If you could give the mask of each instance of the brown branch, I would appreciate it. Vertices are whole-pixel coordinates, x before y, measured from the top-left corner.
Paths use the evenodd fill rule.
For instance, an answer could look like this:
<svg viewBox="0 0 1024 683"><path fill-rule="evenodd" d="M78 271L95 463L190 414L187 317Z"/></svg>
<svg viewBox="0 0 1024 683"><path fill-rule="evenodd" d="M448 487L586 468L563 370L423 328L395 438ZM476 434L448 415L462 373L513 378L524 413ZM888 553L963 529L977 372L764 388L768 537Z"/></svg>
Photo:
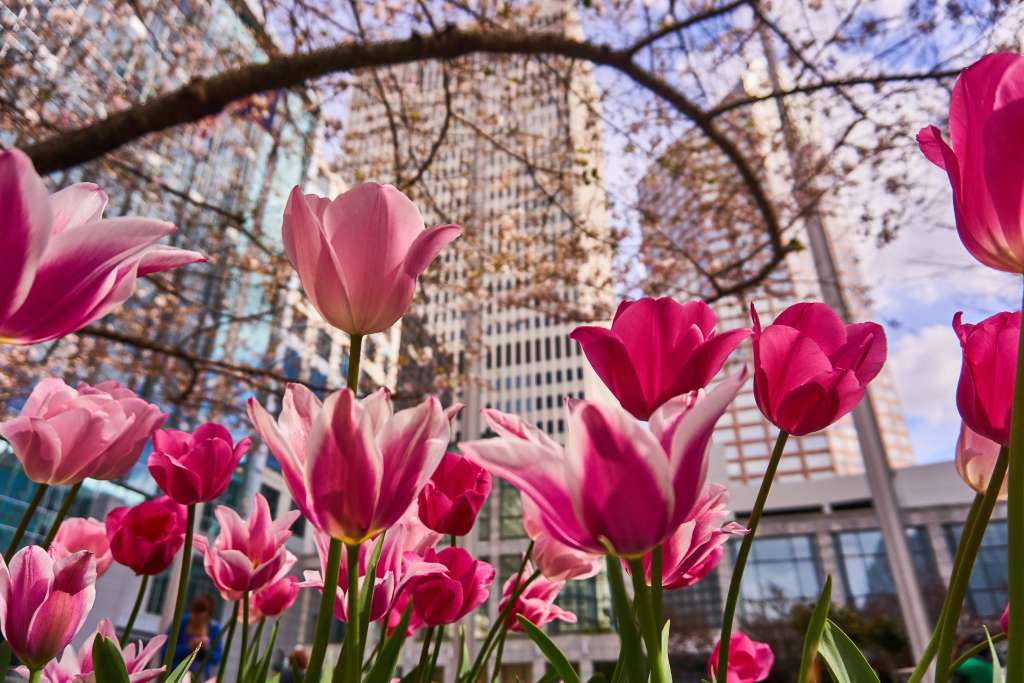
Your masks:
<svg viewBox="0 0 1024 683"><path fill-rule="evenodd" d="M625 50L628 55L633 56L641 50L651 45L664 37L681 31L703 22L729 13L743 6L750 4L751 0L735 0L719 7L710 9L700 13L692 15L683 20L670 23L636 41Z"/></svg>

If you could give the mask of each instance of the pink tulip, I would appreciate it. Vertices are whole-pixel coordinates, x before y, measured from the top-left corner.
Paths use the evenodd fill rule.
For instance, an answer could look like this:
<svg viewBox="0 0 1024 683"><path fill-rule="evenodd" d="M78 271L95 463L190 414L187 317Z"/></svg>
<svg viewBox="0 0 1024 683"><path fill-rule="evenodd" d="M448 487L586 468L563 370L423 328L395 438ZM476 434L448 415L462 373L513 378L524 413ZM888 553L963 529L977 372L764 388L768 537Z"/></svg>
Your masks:
<svg viewBox="0 0 1024 683"><path fill-rule="evenodd" d="M178 502L185 505L212 501L224 493L238 464L251 445L251 440L247 436L235 444L229 431L221 425L212 422L201 425L191 434L176 430L159 430L152 435L154 448L149 458L148 468L155 481L165 493Z"/></svg>
<svg viewBox="0 0 1024 683"><path fill-rule="evenodd" d="M89 477L106 480L124 477L137 461L148 438L167 418L155 405L146 402L115 382L105 382L93 387L82 383L76 391L57 378L47 378L36 385L18 416L0 424L0 435L9 441L28 478L35 482L56 485L76 484Z"/></svg>
<svg viewBox="0 0 1024 683"><path fill-rule="evenodd" d="M974 432L1004 446L1009 444L1011 414L1014 390L1018 340L1021 322L1021 312L1002 312L994 315L977 324L962 323L962 313L957 313L953 320L953 327L961 343L963 358L962 368L957 388L957 406L964 423Z"/></svg>
<svg viewBox="0 0 1024 683"><path fill-rule="evenodd" d="M0 273L0 342L31 344L51 340L74 332L114 310L133 294L138 277L206 260L201 254L160 245L156 242L175 230L173 224L141 217L101 218L108 198L94 183L77 183L49 196L29 158L17 149L0 152L0 253L4 254L5 266Z"/></svg>
<svg viewBox="0 0 1024 683"><path fill-rule="evenodd" d="M922 129L917 138L921 150L928 159L947 172L952 188L955 220L960 238L970 253L985 265L1005 272L1024 273L1024 205L1021 201L1021 188L1024 184L1024 152L1020 132L1024 127L1024 55L1005 52L987 55L961 73L954 87L950 104L949 123L952 149L946 144L938 128L931 126Z"/></svg>
<svg viewBox="0 0 1024 683"><path fill-rule="evenodd" d="M278 616L290 608L295 601L300 589L299 580L293 576L286 576L260 589L254 594L250 607L250 620L254 622L266 617Z"/></svg>
<svg viewBox="0 0 1024 683"><path fill-rule="evenodd" d="M554 602L564 584L560 581L552 581L540 576L526 586L518 598L507 619L508 629L519 632L523 630L516 617L521 615L540 628L556 619L569 623L577 623L576 615L558 606ZM505 583L501 600L499 604L499 614L505 610L519 584L516 580L517 576L513 575ZM534 572L533 566L528 562L523 571L521 581L525 582Z"/></svg>
<svg viewBox="0 0 1024 683"><path fill-rule="evenodd" d="M999 620L999 622L1003 632L1008 634L1009 628L1009 605L1007 605L1004 611Z"/></svg>
<svg viewBox="0 0 1024 683"><path fill-rule="evenodd" d="M870 381L880 372L886 357L886 341L884 331L878 324L872 322L844 325L836 313L825 304L804 302L792 305L780 314L772 325L763 329L752 305L754 368L754 391L757 404L767 419L782 430L795 435L803 435L824 429L851 411L862 398Z"/></svg>
<svg viewBox="0 0 1024 683"><path fill-rule="evenodd" d="M286 389L280 420L276 422L254 398L248 402L249 417L279 463L288 489L299 508L318 528L349 545L355 545L375 536L401 518L423 489L443 457L452 433L448 417L436 398L430 397L417 406L394 413L388 390L382 389L359 401L347 388L332 394L322 403L304 387L292 384Z"/></svg>
<svg viewBox="0 0 1024 683"><path fill-rule="evenodd" d="M515 486L539 508L542 526L558 541L586 553L606 555L609 543L617 556L638 557L664 542L687 517L703 488L707 465L706 457L714 426L745 381L745 372L722 380L708 395L696 391L669 401L652 416L650 430L618 408L581 400L568 407L568 440L564 448L525 420L493 410L483 410L485 419L498 438L468 442L460 445L468 458Z"/></svg>
<svg viewBox="0 0 1024 683"><path fill-rule="evenodd" d="M476 609L487 600L489 589L495 578L495 568L488 563L474 559L466 549L455 547L446 547L439 552L429 549L423 558L424 562L441 564L445 567L445 571L432 573L416 578L410 587L413 608L420 621L429 626L454 623Z"/></svg>
<svg viewBox="0 0 1024 683"><path fill-rule="evenodd" d="M457 225L442 225L424 230L423 218L414 204L394 186L364 182L332 200L315 195L303 195L298 186L293 189L285 209L282 234L286 254L298 274L307 296L326 321L349 334L370 334L386 330L400 318L410 306L417 279L443 248L461 233Z"/></svg>
<svg viewBox="0 0 1024 683"><path fill-rule="evenodd" d="M523 528L534 544L531 559L544 576L551 581L560 582L576 579L584 579L596 575L600 570L603 557L575 549L559 541L547 531L541 519L540 509L525 495L520 495L523 516Z"/></svg>
<svg viewBox="0 0 1024 683"><path fill-rule="evenodd" d="M130 568L138 575L156 575L168 568L184 542L186 519L185 507L164 496L142 502L134 507L121 507L111 510L107 515L105 523L111 554L117 562Z"/></svg>
<svg viewBox="0 0 1024 683"><path fill-rule="evenodd" d="M732 535L742 535L747 531L740 525L733 522L726 523L728 492L724 486L709 485L704 491L688 520L681 525L663 545L662 554L662 587L669 590L690 586L703 578L717 566L724 554L723 546ZM644 558L645 580L650 585L652 556L649 552Z"/></svg>
<svg viewBox="0 0 1024 683"><path fill-rule="evenodd" d="M112 555L104 523L92 518L67 518L62 523L50 546L50 552L56 560L79 551L85 550L92 553L96 562L97 579L106 573L113 561Z"/></svg>
<svg viewBox="0 0 1024 683"><path fill-rule="evenodd" d="M470 532L491 490L492 482L490 473L456 453L448 451L418 497L420 519L430 528L442 534L462 536Z"/></svg>
<svg viewBox="0 0 1024 683"><path fill-rule="evenodd" d="M283 578L298 559L283 546L292 533L290 528L300 514L297 510L284 513L278 520L272 520L268 502L259 492L253 498L251 514L248 520L244 520L230 507L218 506L214 512L221 530L212 544L204 537L196 538L196 548L203 555L206 572L226 600L240 600L245 592L255 592Z"/></svg>
<svg viewBox="0 0 1024 683"><path fill-rule="evenodd" d="M594 370L627 411L640 420L647 420L656 409L672 398L706 387L722 367L729 355L750 333L750 329L739 329L720 334L716 333L717 316L704 301L694 300L683 304L666 297L623 301L616 311L610 330L602 327L586 326L576 328L569 336L580 344Z"/></svg>
<svg viewBox="0 0 1024 683"><path fill-rule="evenodd" d="M81 551L56 560L39 546L28 546L16 553L9 566L0 559L0 629L15 655L31 670L38 670L67 646L82 626L94 602L96 574L95 560L90 552Z"/></svg>
<svg viewBox="0 0 1024 683"><path fill-rule="evenodd" d="M97 631L87 638L77 653L70 644L65 648L60 660L51 660L43 669L40 683L83 683L96 681L92 656L92 648L97 633L112 641L120 651L131 683L146 683L159 679L164 671L163 667L146 669L146 666L163 645L167 638L164 634L155 636L145 645L141 642L121 646L112 624L107 618L99 622ZM29 678L29 670L23 666L16 671L25 678Z"/></svg>
<svg viewBox="0 0 1024 683"><path fill-rule="evenodd" d="M732 634L729 643L729 663L728 670L725 680L717 676L717 667L720 647L720 643L716 643L708 663L708 673L722 683L755 683L766 680L774 663L774 656L769 645L765 643L754 641L740 631Z"/></svg>
<svg viewBox="0 0 1024 683"><path fill-rule="evenodd" d="M966 424L962 424L960 433L956 446L955 466L959 475L968 486L978 493L984 494L988 486L1001 449L999 444L971 430ZM1007 499L1008 481L1004 478L999 496L1003 500Z"/></svg>
<svg viewBox="0 0 1024 683"><path fill-rule="evenodd" d="M424 538L415 531L414 527L404 519L388 530L384 538L381 554L375 571L369 615L369 621L376 621L389 616L411 580L431 573L447 571L447 567L437 562L427 562L415 549ZM324 586L323 576L326 570L329 539L325 534L319 532L314 535L314 543L321 561L321 572L305 571L305 581L299 585L323 591ZM347 573L348 561L347 554L343 552L333 614L341 621L347 622ZM369 543L359 546L359 564L357 571L361 585L365 581L372 549Z"/></svg>

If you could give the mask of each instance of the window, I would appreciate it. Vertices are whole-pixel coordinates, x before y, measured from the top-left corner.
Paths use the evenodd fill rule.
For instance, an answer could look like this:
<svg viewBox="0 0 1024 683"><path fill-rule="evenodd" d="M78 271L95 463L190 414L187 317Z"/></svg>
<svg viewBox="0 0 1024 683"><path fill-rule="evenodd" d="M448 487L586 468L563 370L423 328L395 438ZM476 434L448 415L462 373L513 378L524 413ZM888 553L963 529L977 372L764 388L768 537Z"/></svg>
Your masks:
<svg viewBox="0 0 1024 683"><path fill-rule="evenodd" d="M807 535L756 538L753 543L741 590L741 605L746 619L780 619L786 616L794 605L813 602L817 598L821 588L822 579L820 566L813 538ZM738 541L730 544L734 558L738 548Z"/></svg>
<svg viewBox="0 0 1024 683"><path fill-rule="evenodd" d="M500 510L499 523L499 533L501 538L517 538L526 537L522 525L522 514L519 493L514 487L502 480L499 483L499 506Z"/></svg>
<svg viewBox="0 0 1024 683"><path fill-rule="evenodd" d="M283 366L284 374L290 379L299 379L301 371L301 358L295 350L290 348L286 348L284 353Z"/></svg>
<svg viewBox="0 0 1024 683"><path fill-rule="evenodd" d="M972 612L980 618L992 618L1000 616L1007 602L1008 561L1007 548L1007 525L1005 520L990 521L987 528L969 581L968 596L968 605ZM946 526L947 541L951 553L955 554L956 547L962 530L962 523Z"/></svg>
<svg viewBox="0 0 1024 683"><path fill-rule="evenodd" d="M326 360L330 359L333 340L329 334L328 334L322 330L318 332L317 341L317 354Z"/></svg>
<svg viewBox="0 0 1024 683"><path fill-rule="evenodd" d="M599 575L583 580L566 581L556 599L556 604L576 615L578 621L574 624L558 621L551 622L550 630L554 633L579 632L593 631L610 628L610 623L607 609L603 613L599 606L599 582L604 583L604 574Z"/></svg>
<svg viewBox="0 0 1024 683"><path fill-rule="evenodd" d="M671 621L689 625L716 628L720 627L723 605L717 567L695 584L677 590L664 592L664 607L666 615Z"/></svg>
<svg viewBox="0 0 1024 683"><path fill-rule="evenodd" d="M267 501L270 511L272 517L276 517L281 495L281 491L265 484L260 485L260 493Z"/></svg>

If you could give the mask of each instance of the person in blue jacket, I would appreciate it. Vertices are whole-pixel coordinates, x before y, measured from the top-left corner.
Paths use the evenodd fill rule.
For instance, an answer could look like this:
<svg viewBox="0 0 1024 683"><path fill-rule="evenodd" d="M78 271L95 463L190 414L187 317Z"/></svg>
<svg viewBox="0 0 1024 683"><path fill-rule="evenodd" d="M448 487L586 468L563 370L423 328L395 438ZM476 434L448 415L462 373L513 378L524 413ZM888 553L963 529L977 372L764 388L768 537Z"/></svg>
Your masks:
<svg viewBox="0 0 1024 683"><path fill-rule="evenodd" d="M216 671L222 652L222 645L220 637L221 625L214 620L214 613L216 605L214 598L207 594L193 600L186 615L184 615L179 631L171 669L172 671L198 647L199 651L190 669L192 673L200 675L200 680L204 680Z"/></svg>

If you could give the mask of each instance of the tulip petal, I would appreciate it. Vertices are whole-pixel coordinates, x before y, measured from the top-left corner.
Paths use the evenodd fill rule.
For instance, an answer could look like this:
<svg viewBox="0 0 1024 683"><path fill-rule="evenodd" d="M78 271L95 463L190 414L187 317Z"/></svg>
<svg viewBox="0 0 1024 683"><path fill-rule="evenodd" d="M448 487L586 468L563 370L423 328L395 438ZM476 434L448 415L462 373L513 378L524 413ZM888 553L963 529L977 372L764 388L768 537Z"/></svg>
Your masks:
<svg viewBox="0 0 1024 683"><path fill-rule="evenodd" d="M618 399L622 407L639 419L646 419L649 415L647 402L641 383L625 345L611 330L594 326L581 326L572 331L569 337L580 344L591 366L602 381Z"/></svg>
<svg viewBox="0 0 1024 683"><path fill-rule="evenodd" d="M794 328L815 341L822 351L829 356L845 343L847 335L845 325L833 309L824 303L816 302L800 302L785 309L775 320L773 325L781 325Z"/></svg>
<svg viewBox="0 0 1024 683"><path fill-rule="evenodd" d="M411 278L417 278L422 274L443 248L460 236L461 232L460 226L453 224L444 224L425 229L418 235L410 247L404 262L404 271Z"/></svg>
<svg viewBox="0 0 1024 683"><path fill-rule="evenodd" d="M860 384L868 384L879 374L886 360L887 347L884 329L876 323L866 322L847 325L847 342L829 357L835 368L853 369Z"/></svg>
<svg viewBox="0 0 1024 683"><path fill-rule="evenodd" d="M17 310L27 296L41 258L51 239L52 214L46 189L33 167L31 160L22 152L16 149L0 152L0 251L4 258L4 267L0 269L0 337L3 337L4 321Z"/></svg>
<svg viewBox="0 0 1024 683"><path fill-rule="evenodd" d="M93 183L77 183L64 188L49 196L49 202L53 214L52 233L55 235L84 224L100 220L108 202L108 197L99 186Z"/></svg>

